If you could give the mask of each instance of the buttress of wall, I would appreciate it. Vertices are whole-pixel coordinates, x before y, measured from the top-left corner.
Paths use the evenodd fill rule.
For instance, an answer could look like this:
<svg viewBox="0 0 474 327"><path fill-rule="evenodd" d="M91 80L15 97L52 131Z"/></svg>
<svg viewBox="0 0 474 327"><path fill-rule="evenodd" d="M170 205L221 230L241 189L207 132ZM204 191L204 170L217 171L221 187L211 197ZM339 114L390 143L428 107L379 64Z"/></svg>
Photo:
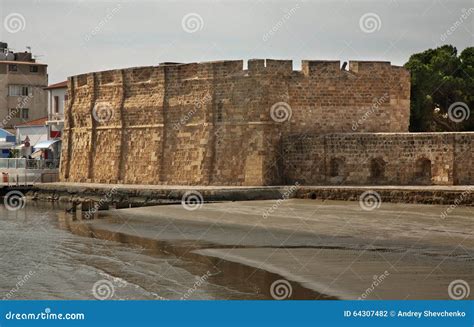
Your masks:
<svg viewBox="0 0 474 327"><path fill-rule="evenodd" d="M270 182L264 174L268 154L272 149L267 142L269 131L268 126L274 123L269 121L268 104L268 87L263 83L260 75L254 74L244 74L242 66L226 79L218 79L214 80L215 100L213 111L214 132L211 139L214 158L211 171L210 180L212 184L225 184L240 185L264 185Z"/></svg>
<svg viewBox="0 0 474 327"><path fill-rule="evenodd" d="M92 182L111 183L116 183L118 179L118 172L121 161L121 152L122 124L121 110L123 102L124 93L122 73L120 70L116 70L97 73L93 74L94 80L94 87L95 101L92 108L92 121L91 140L93 145L89 155L90 161L88 175L88 181Z"/></svg>
<svg viewBox="0 0 474 327"><path fill-rule="evenodd" d="M461 185L474 185L474 132L469 133L455 133L454 140L455 140L454 149L454 183Z"/></svg>
<svg viewBox="0 0 474 327"><path fill-rule="evenodd" d="M135 184L156 184L160 183L161 165L161 151L163 144L163 138L165 83L165 76L163 67L144 67L140 68L128 69L122 71L124 83L124 91L122 115L123 132L121 153L122 161L118 173L118 178L120 182Z"/></svg>
<svg viewBox="0 0 474 327"><path fill-rule="evenodd" d="M160 154L162 171L160 182L167 184L206 184L205 176L205 158L207 154L207 150L209 135L209 126L206 125L208 113L212 104L212 74L206 77L198 64L188 64L184 65L171 65L164 68L166 81L165 85L164 114L165 119L164 132L164 146Z"/></svg>
<svg viewBox="0 0 474 327"><path fill-rule="evenodd" d="M473 140L472 133L380 133L373 134L358 133L348 134L311 135L307 134L293 135L284 139L284 170L289 182L299 181L306 184L331 184L352 185L375 184L390 184L394 185L428 183L443 185L450 185L462 181L469 184L469 176L463 172L458 182L453 177L454 168L460 171L469 170L472 159L460 158L459 153L470 148ZM419 182L424 173L420 170L424 161L428 162L427 174L429 181ZM374 161L381 163L383 172L378 176L374 177ZM463 139L463 145L459 146L459 138Z"/></svg>
<svg viewBox="0 0 474 327"><path fill-rule="evenodd" d="M409 123L410 81L409 73L403 68L391 66L389 62L350 62L350 70L341 70L339 61L302 61L302 72L292 74L289 91L289 103L292 110L291 129L293 133L305 131L321 133L354 132L407 132Z"/></svg>
<svg viewBox="0 0 474 327"><path fill-rule="evenodd" d="M94 101L94 79L93 74L89 74L69 79L69 94L70 98L68 106L65 110L65 124L61 160L61 180L87 181L89 166L89 156L92 145L91 135L92 123L92 119L91 112Z"/></svg>

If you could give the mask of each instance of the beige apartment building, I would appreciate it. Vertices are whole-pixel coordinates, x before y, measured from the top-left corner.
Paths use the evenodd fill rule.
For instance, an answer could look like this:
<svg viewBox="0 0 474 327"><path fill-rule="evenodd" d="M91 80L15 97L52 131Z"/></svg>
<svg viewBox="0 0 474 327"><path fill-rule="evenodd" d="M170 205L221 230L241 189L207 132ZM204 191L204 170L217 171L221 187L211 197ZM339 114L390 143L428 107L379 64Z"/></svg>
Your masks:
<svg viewBox="0 0 474 327"><path fill-rule="evenodd" d="M0 41L0 126L6 129L13 129L15 125L41 118L47 117L47 94L44 89L48 84L47 65L39 63L33 58L32 53L28 51L22 52L13 52L8 49L8 44Z"/></svg>

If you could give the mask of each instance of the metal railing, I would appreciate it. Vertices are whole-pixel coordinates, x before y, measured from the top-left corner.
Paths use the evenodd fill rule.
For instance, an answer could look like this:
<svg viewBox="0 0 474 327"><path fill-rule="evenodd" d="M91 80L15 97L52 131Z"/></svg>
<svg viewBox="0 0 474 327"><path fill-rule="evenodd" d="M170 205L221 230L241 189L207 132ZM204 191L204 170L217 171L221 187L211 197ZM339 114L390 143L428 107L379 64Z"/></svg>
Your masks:
<svg viewBox="0 0 474 327"><path fill-rule="evenodd" d="M22 158L18 159L9 158L9 159L0 158L0 186L30 186L39 183L49 183L58 181L59 175L58 169L59 167L59 160L29 159Z"/></svg>
<svg viewBox="0 0 474 327"><path fill-rule="evenodd" d="M0 158L0 169L43 169L55 169L59 168L59 159L52 160L48 159L37 159L15 158Z"/></svg>

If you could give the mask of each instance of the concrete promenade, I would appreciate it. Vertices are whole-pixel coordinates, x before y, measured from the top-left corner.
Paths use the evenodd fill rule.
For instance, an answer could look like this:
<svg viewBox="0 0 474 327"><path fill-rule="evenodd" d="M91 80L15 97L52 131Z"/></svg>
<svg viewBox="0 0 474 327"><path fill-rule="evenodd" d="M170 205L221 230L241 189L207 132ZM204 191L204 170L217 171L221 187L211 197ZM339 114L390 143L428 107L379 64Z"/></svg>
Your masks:
<svg viewBox="0 0 474 327"><path fill-rule="evenodd" d="M302 186L298 185L276 186L237 186L149 185L121 184L75 183L46 183L35 185L29 195L34 198L40 200L68 202L77 201L81 202L86 199L97 201L106 196L112 204L117 203L134 206L140 206L179 202L187 191L197 191L205 202L227 201L263 200L280 199L284 197L295 198L303 198L327 200L351 200L358 201L363 193L369 191L375 191L382 201L398 203L452 204L474 205L474 186L470 185L440 186L383 186L379 185L369 186Z"/></svg>

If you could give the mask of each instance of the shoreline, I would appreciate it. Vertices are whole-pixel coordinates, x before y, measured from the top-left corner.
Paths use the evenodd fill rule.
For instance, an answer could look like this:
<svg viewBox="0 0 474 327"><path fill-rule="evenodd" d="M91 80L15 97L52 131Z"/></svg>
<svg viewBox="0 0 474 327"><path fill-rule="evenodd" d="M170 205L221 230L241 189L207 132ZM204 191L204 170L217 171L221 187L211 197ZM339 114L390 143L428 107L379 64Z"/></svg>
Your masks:
<svg viewBox="0 0 474 327"><path fill-rule="evenodd" d="M379 185L369 186L301 186L297 185L279 186L196 186L107 184L79 183L46 183L36 185L25 193L28 198L37 201L73 203L94 202L104 201L117 208L125 208L180 203L188 191L197 192L204 202L240 201L259 200L276 200L290 198L326 200L359 201L364 192L375 192L382 202L397 203L406 203L474 206L474 186L470 185L440 186L383 186Z"/></svg>
<svg viewBox="0 0 474 327"><path fill-rule="evenodd" d="M258 274L257 279L267 287L276 279L286 279L302 295L300 287L317 294L305 299L316 298L357 299L364 296L368 299L403 299L407 293L410 299L448 299L447 289L449 282L455 279L472 280L474 268L468 261L474 252L474 245L465 232L472 223L468 207L460 207L446 219L439 219L440 206L421 206L417 205L385 204L375 212L364 212L355 203L336 201L321 201L290 199L266 220L261 214L276 201L250 201L235 203L219 203L205 204L200 210L188 211L177 205L113 210L101 212L98 219L82 221L80 225L91 235L172 253L215 266L226 265L231 268L222 271L237 275L239 279ZM365 294L376 277L386 273L390 276L371 294ZM397 214L402 205L407 212L402 218ZM306 216L315 210L319 214ZM340 214L334 216L334 209Z"/></svg>

